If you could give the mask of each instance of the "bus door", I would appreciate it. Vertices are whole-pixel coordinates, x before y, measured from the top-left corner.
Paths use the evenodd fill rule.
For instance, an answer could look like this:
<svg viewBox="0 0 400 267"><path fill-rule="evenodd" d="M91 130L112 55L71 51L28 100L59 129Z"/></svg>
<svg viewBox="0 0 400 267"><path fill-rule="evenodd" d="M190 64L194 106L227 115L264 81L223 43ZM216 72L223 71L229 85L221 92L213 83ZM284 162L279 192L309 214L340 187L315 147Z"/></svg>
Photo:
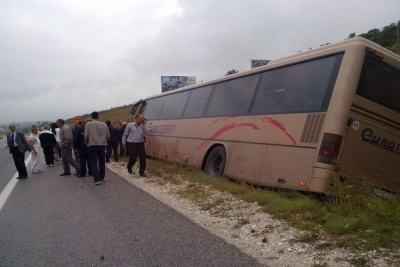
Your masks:
<svg viewBox="0 0 400 267"><path fill-rule="evenodd" d="M374 194L385 197L391 198L395 198L395 193L399 191L400 185L400 136L389 130L390 128L359 115L350 112L349 129L345 139L340 158L340 176L344 179L359 186L366 186Z"/></svg>

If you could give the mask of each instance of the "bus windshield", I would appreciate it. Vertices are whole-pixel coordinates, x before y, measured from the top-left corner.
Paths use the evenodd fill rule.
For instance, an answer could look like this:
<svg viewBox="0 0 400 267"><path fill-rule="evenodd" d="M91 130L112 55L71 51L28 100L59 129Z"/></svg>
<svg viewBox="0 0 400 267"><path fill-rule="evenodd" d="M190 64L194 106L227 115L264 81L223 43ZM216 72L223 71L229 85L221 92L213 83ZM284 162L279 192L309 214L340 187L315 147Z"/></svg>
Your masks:
<svg viewBox="0 0 400 267"><path fill-rule="evenodd" d="M400 113L400 70L384 62L380 59L368 53L366 54L359 83L357 90L357 95L377 103L395 111Z"/></svg>

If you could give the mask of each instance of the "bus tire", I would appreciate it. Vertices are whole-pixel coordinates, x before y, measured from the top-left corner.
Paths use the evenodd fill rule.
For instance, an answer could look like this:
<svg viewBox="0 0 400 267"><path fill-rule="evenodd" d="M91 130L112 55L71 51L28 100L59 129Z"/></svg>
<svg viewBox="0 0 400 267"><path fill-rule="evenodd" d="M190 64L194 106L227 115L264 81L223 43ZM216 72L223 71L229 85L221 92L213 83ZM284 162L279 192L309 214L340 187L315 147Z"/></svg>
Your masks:
<svg viewBox="0 0 400 267"><path fill-rule="evenodd" d="M222 176L224 173L224 171L226 163L226 152L223 146L217 146L211 151L206 160L204 171L207 174L215 176Z"/></svg>

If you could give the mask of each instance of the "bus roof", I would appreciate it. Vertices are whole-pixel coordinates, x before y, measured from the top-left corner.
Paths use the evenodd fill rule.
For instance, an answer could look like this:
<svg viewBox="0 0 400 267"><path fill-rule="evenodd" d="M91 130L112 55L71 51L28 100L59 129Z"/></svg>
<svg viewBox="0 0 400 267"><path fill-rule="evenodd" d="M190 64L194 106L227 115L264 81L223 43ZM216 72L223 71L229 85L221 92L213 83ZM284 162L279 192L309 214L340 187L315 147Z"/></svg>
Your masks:
<svg viewBox="0 0 400 267"><path fill-rule="evenodd" d="M400 56L381 46L373 42L362 37L353 37L355 38L348 39L335 43L327 45L321 46L321 47L302 52L296 54L273 60L269 62L269 65L278 63L289 59L292 60L306 55L313 54L317 52L322 51L336 47L349 45L355 43L362 43L369 47L370 47L395 57L398 57L400 60Z"/></svg>
<svg viewBox="0 0 400 267"><path fill-rule="evenodd" d="M317 55L322 53L327 50L332 50L332 52L341 48L342 47L351 46L355 44L362 44L371 48L379 52L392 57L397 58L397 60L400 60L400 56L381 46L362 37L354 37L346 40L312 49L292 55L270 61L267 65L230 75L219 78L213 79L209 81L198 83L185 87L173 90L159 94L151 96L145 99L150 99L192 89L209 85L229 80L235 79L240 77L258 73L262 72L269 69L273 69L285 65L300 61L304 58L304 61L312 55Z"/></svg>

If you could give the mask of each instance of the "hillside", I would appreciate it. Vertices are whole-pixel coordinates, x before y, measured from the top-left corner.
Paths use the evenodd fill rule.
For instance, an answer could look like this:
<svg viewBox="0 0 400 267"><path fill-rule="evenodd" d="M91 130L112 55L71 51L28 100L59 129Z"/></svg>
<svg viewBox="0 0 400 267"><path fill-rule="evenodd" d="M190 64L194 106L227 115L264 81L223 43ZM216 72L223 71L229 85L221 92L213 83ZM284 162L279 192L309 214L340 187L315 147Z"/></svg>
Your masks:
<svg viewBox="0 0 400 267"><path fill-rule="evenodd" d="M120 107L112 108L108 110L106 110L98 111L100 116L100 120L104 122L108 120L109 120L114 124L120 119L128 123L132 121L131 108L132 110L133 103L131 104L125 105ZM90 113L81 115L87 120L91 118ZM74 124L73 118L69 118L71 119L66 120L66 124Z"/></svg>

